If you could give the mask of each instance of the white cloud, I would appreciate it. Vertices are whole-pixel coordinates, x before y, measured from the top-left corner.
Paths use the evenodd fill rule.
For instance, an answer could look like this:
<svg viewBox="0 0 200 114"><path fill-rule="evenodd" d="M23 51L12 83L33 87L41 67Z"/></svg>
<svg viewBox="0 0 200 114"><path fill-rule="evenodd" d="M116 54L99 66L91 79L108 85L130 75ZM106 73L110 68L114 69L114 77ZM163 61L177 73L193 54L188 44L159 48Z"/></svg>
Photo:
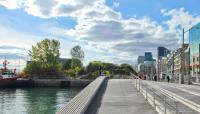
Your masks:
<svg viewBox="0 0 200 114"><path fill-rule="evenodd" d="M166 12L162 12L163 16L166 16L170 18L168 19L169 20L162 22L168 26L169 30L169 31L173 32L171 31L179 32L177 33L182 34L182 28L186 29L184 30L189 30L191 27L200 22L200 16L195 16L191 14L183 8L178 9L166 10L164 11ZM188 40L188 34L186 34L186 40L188 43L189 38ZM179 43L183 42L181 41L181 37L180 35L179 42Z"/></svg>
<svg viewBox="0 0 200 114"><path fill-rule="evenodd" d="M178 27L184 28L188 28L199 22L200 22L200 16L194 16L187 11L183 8L179 8L181 9L174 9L163 12L162 12L164 16L168 16L171 18L165 22L168 26L170 30L173 30L177 28Z"/></svg>
<svg viewBox="0 0 200 114"><path fill-rule="evenodd" d="M19 8L23 6L24 0L0 0L0 5L1 5L8 8L9 9L14 9Z"/></svg>
<svg viewBox="0 0 200 114"><path fill-rule="evenodd" d="M77 41L82 43L83 48L89 52L88 58L94 56L95 59L99 58L101 60L117 62L125 62L133 60L137 57L136 56L144 53L144 51L152 51L155 56L157 46L165 46L171 49L175 49L179 40L181 37L181 31L176 27L188 27L200 21L200 16L194 16L187 11L183 8L170 10L162 9L161 11L161 15L170 17L170 19L162 22L166 24L165 28L161 25L147 17L141 18L136 18L124 19L120 13L115 11L111 8L106 5L104 0L67 0L63 1L59 0L49 0L47 4L46 1L36 0L28 0L23 3L25 4L15 7L16 8L22 7L29 14L43 18L49 18L62 16L75 18L77 21L77 25L73 29L65 30L57 28L52 28L48 30L53 31L62 31L60 32L56 32L56 35L63 34L63 33L70 37L75 38ZM115 2L114 4L117 8L120 4Z"/></svg>

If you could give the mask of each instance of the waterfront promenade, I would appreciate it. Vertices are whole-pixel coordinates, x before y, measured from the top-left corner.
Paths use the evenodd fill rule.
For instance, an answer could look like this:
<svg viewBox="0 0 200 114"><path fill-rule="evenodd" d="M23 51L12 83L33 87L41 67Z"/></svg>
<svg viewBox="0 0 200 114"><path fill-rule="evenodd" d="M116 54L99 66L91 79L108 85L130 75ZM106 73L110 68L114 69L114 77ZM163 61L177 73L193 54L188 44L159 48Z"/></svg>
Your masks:
<svg viewBox="0 0 200 114"><path fill-rule="evenodd" d="M109 81L108 79L107 85L100 89L105 89L105 94L104 92L103 96L100 95L96 97L93 101L92 105L90 106L88 111L86 114L128 114L154 114L158 113L153 109L153 107L149 105L142 95L138 91L135 87L134 85L134 81L130 79L110 79ZM100 105L97 105L99 101ZM98 97L102 97L102 99L100 98Z"/></svg>
<svg viewBox="0 0 200 114"><path fill-rule="evenodd" d="M137 79L109 79L102 76L98 78L82 91L64 107L56 114L157 114L155 113L164 114L200 114L200 91L199 86L195 85L184 85L171 83L161 82L148 81Z"/></svg>

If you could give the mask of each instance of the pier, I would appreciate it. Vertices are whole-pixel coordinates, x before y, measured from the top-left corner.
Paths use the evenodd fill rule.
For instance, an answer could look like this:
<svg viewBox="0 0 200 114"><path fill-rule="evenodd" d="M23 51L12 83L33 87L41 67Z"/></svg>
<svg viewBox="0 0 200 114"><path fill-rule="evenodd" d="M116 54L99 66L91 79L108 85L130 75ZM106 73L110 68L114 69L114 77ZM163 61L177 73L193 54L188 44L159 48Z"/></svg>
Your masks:
<svg viewBox="0 0 200 114"><path fill-rule="evenodd" d="M61 107L56 114L157 114L155 113L162 114L200 114L200 103L199 101L200 97L200 93L199 95L200 90L198 85L182 85L173 83L159 82L148 81L137 79L109 79L103 76L100 76L85 88L68 103L67 103L65 107Z"/></svg>

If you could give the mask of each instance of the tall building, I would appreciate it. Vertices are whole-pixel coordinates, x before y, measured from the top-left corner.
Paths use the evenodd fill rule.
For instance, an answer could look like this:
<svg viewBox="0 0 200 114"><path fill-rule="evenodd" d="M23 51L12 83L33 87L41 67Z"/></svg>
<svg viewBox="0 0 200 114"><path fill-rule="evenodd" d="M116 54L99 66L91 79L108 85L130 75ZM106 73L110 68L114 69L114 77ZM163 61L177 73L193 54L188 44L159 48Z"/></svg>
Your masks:
<svg viewBox="0 0 200 114"><path fill-rule="evenodd" d="M166 77L162 75L166 75L166 70L167 66L165 65L167 65L166 62L167 55L170 53L170 50L166 49L168 48L162 47L158 47L157 50L157 74L160 79L164 78Z"/></svg>
<svg viewBox="0 0 200 114"><path fill-rule="evenodd" d="M167 56L170 52L167 48L163 47L158 47L157 49L158 53L157 51L158 55L159 60L161 57L167 57Z"/></svg>
<svg viewBox="0 0 200 114"><path fill-rule="evenodd" d="M145 57L146 56L138 56L138 59L137 60L138 64L143 63L144 63Z"/></svg>
<svg viewBox="0 0 200 114"><path fill-rule="evenodd" d="M145 56L139 56L138 59L138 64L139 62L138 67L139 75L142 77L146 77L146 79L152 80L155 75L156 71L155 66L155 61L157 60L153 59L152 54L151 52L145 52Z"/></svg>
<svg viewBox="0 0 200 114"><path fill-rule="evenodd" d="M192 78L196 80L196 82L199 82L200 72L200 23L198 23L198 24L192 27L189 32L189 39L190 55L190 64L191 70L190 72L192 76Z"/></svg>
<svg viewBox="0 0 200 114"><path fill-rule="evenodd" d="M145 52L145 61L153 61L152 52Z"/></svg>

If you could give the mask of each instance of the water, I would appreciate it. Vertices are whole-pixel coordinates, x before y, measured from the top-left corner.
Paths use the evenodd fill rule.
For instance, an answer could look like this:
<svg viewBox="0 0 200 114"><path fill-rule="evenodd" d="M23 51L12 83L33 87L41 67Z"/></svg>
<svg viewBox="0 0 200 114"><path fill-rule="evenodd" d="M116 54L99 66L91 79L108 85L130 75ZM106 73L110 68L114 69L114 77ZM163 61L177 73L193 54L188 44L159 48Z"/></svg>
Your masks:
<svg viewBox="0 0 200 114"><path fill-rule="evenodd" d="M0 89L0 114L55 114L56 111L61 107L62 107L71 99L82 89L80 88L28 88L24 89Z"/></svg>

